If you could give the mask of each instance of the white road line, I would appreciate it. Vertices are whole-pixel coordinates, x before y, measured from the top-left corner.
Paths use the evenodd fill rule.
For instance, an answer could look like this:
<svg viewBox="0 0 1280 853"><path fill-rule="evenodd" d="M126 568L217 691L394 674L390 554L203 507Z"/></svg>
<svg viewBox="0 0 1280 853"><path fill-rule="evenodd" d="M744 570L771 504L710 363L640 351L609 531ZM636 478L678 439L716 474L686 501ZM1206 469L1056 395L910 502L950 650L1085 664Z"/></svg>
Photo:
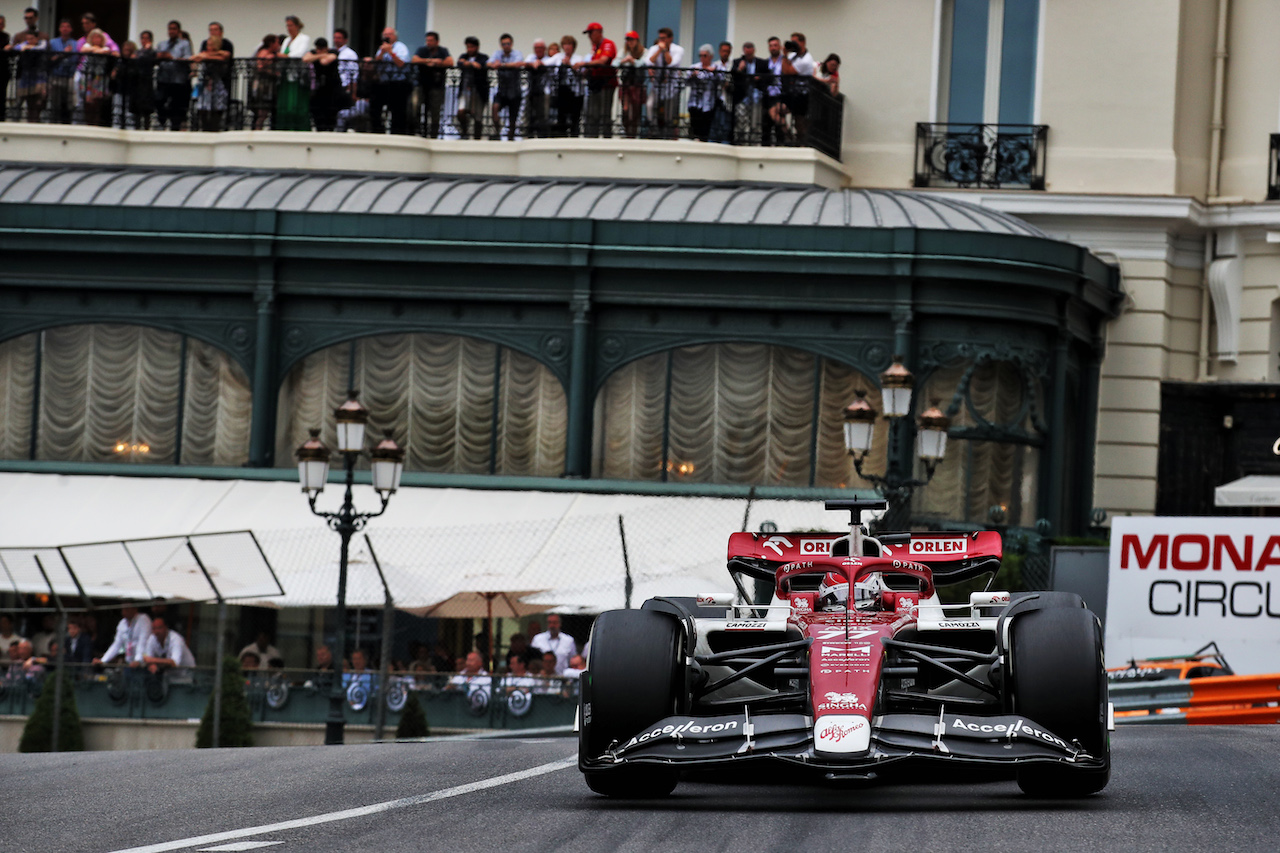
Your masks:
<svg viewBox="0 0 1280 853"><path fill-rule="evenodd" d="M442 790L355 808L270 824L262 825L121 850L112 853L161 853L269 833L361 817L424 804L516 782L576 766L577 756L567 758L527 769Z"/></svg>
<svg viewBox="0 0 1280 853"><path fill-rule="evenodd" d="M244 841L211 847L201 848L196 853L245 853L245 851L250 851L285 843L282 841Z"/></svg>

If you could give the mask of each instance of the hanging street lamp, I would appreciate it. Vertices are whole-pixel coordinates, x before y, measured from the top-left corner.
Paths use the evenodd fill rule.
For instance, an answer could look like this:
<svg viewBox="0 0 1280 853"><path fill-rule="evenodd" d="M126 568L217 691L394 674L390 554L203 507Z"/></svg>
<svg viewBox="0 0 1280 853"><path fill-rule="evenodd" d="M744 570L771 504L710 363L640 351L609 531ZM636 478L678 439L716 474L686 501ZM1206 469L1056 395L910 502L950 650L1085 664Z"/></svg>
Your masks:
<svg viewBox="0 0 1280 853"><path fill-rule="evenodd" d="M329 713L326 723L325 744L343 744L345 728L343 670L345 653L347 615L346 598L349 546L352 536L364 528L368 520L385 513L391 496L398 490L406 452L388 435L370 453L373 485L382 502L377 512L357 513L353 503L354 470L357 459L364 449L365 431L369 416L368 410L358 402L356 392L352 389L347 400L335 412L338 452L343 454L345 470L345 489L343 502L337 513L316 510L316 501L327 481L332 453L319 439L320 429L311 429L309 439L296 450L300 484L314 515L324 518L330 529L338 533L341 539L337 601L337 619Z"/></svg>

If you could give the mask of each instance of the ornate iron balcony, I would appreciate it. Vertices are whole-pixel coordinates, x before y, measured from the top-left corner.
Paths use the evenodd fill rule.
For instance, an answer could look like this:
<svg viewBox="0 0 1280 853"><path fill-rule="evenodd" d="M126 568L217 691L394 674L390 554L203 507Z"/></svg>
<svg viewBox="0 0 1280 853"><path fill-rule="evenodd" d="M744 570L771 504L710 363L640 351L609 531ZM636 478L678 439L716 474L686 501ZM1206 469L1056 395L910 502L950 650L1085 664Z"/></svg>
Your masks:
<svg viewBox="0 0 1280 853"><path fill-rule="evenodd" d="M927 123L917 123L915 187L948 186L966 188L1025 188L1044 191L1048 125Z"/></svg>

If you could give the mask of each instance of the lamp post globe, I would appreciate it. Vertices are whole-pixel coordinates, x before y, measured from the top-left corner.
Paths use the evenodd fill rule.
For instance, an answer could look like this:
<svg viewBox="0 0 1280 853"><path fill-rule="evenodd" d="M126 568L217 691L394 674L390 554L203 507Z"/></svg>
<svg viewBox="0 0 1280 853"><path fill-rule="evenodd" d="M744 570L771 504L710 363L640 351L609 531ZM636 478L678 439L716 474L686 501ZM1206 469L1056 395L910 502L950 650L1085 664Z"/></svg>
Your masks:
<svg viewBox="0 0 1280 853"><path fill-rule="evenodd" d="M302 491L312 498L322 492L326 483L330 464L331 452L320 440L320 429L311 429L310 438L295 451L298 465L300 483Z"/></svg>
<svg viewBox="0 0 1280 853"><path fill-rule="evenodd" d="M947 431L950 426L950 419L939 409L939 401L935 400L931 406L921 414L918 426L918 440L917 453L927 466L936 466L945 456L947 440Z"/></svg>
<svg viewBox="0 0 1280 853"><path fill-rule="evenodd" d="M873 442L874 427L878 416L875 410L865 398L866 392L858 389L855 401L845 408L843 414L844 437L846 449L853 456L863 456L871 450Z"/></svg>
<svg viewBox="0 0 1280 853"><path fill-rule="evenodd" d="M398 489L404 465L405 452L389 434L371 451L371 463L373 487L381 495L394 494Z"/></svg>
<svg viewBox="0 0 1280 853"><path fill-rule="evenodd" d="M902 356L895 356L893 362L880 376L883 402L886 416L892 419L906 417L911 412L911 398L914 385L914 375L902 364Z"/></svg>
<svg viewBox="0 0 1280 853"><path fill-rule="evenodd" d="M335 410L336 430L338 450L344 453L358 453L364 450L364 438L365 428L369 418L369 411L358 401L356 392L353 388L349 393L348 399Z"/></svg>

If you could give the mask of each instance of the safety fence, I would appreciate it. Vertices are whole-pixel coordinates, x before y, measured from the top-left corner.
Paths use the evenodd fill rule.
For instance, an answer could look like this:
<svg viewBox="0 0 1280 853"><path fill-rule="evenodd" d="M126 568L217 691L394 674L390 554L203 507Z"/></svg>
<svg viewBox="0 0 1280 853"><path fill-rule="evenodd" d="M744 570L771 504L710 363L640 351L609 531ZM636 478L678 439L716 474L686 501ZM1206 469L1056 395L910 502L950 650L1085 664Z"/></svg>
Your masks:
<svg viewBox="0 0 1280 853"><path fill-rule="evenodd" d="M392 735L410 695L415 696L431 727L445 729L531 729L572 724L578 695L578 679L557 677L390 673L383 691L377 672L349 672L343 675L344 712L347 724L378 726L380 721ZM77 710L81 718L196 721L204 715L214 687L213 669L198 667L174 676L121 667L68 666ZM277 669L244 672L245 691L253 723L324 724L329 712L333 681L331 672ZM0 677L0 715L29 716L42 690L53 682L50 672L11 670Z"/></svg>
<svg viewBox="0 0 1280 853"><path fill-rule="evenodd" d="M797 75L750 74L702 68L540 66L515 69L427 68L414 65L401 69L362 60L241 59L192 61L22 50L0 59L8 64L4 104L7 120L139 129L338 131L343 130L413 134L433 138L626 137L648 139L691 139L737 145L812 147L839 160L844 99L820 79Z"/></svg>
<svg viewBox="0 0 1280 853"><path fill-rule="evenodd" d="M1110 699L1114 707L1117 724L1183 724L1200 725L1280 722L1280 674L1242 676L1223 676L1113 684L1109 686Z"/></svg>

